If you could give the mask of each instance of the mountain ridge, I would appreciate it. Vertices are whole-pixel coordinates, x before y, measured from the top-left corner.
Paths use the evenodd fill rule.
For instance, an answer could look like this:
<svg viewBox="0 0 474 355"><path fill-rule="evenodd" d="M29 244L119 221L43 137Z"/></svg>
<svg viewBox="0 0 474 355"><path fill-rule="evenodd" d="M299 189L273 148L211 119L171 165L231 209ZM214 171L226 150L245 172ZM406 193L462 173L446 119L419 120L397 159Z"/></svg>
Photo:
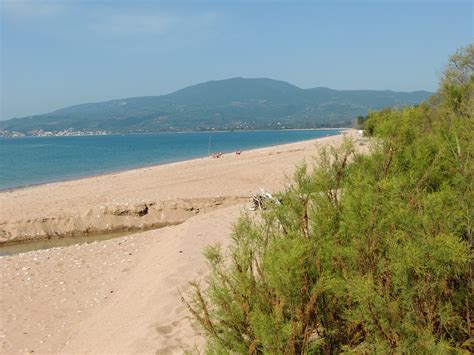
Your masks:
<svg viewBox="0 0 474 355"><path fill-rule="evenodd" d="M104 130L114 133L122 133L211 130L301 128L339 127L345 126L359 115L365 115L370 109L375 110L390 106L400 106L417 104L433 94L422 90L410 92L398 92L390 90L338 90L322 87L304 89L284 81L265 78L250 78L236 77L222 80L214 80L189 86L165 95L155 96L140 96L97 102L83 103L58 109L48 113L0 121L0 130L21 132L27 134L35 130L56 131L69 129L76 130Z"/></svg>

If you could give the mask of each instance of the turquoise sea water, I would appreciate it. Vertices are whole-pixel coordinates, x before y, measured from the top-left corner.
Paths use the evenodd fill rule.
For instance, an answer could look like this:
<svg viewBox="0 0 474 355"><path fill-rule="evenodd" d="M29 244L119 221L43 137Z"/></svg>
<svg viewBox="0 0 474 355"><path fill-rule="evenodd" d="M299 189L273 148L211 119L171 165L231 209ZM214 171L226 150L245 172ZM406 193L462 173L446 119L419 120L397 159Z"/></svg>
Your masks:
<svg viewBox="0 0 474 355"><path fill-rule="evenodd" d="M300 141L338 134L341 130L294 130L288 131L273 131L205 132L187 133L173 133L130 135L89 136L75 137L40 137L0 138L0 190L69 179L163 163L185 160L208 155L209 143L211 152L229 152Z"/></svg>

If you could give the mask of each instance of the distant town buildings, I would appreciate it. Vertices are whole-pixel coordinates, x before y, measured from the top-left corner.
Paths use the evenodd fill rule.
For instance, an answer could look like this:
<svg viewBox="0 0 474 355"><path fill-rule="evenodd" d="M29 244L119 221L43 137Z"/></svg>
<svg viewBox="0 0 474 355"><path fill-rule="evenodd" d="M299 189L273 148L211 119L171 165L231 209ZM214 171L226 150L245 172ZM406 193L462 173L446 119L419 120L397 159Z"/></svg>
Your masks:
<svg viewBox="0 0 474 355"><path fill-rule="evenodd" d="M45 131L41 129L31 131L25 134L25 133L13 131L0 130L0 137L6 137L11 138L29 136L43 137L64 136L83 136L102 135L106 135L111 133L104 130L99 130L95 131L91 130L75 130L69 127L69 129L58 131Z"/></svg>

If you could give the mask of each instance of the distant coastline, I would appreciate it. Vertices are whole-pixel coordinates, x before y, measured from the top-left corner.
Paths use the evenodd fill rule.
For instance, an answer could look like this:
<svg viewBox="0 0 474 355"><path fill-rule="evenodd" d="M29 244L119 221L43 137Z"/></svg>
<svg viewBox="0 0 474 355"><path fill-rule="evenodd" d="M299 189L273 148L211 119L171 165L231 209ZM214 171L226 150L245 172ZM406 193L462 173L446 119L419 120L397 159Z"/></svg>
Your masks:
<svg viewBox="0 0 474 355"><path fill-rule="evenodd" d="M202 133L240 132L255 132L288 131L313 131L336 130L348 130L352 127L321 127L319 128L292 128L270 129L240 129L218 130L204 130L174 131L152 132L113 132L105 130L91 131L78 131L71 129L60 131L46 131L40 130L27 134L21 132L0 130L0 138L10 138L33 137L73 137L94 136L117 135L141 135L164 134Z"/></svg>
<svg viewBox="0 0 474 355"><path fill-rule="evenodd" d="M91 131L89 130L81 131L70 129L59 131L45 131L41 129L40 130L36 130L32 132L26 133L18 132L16 131L0 130L0 138L9 138L32 137L66 137L89 136L93 136L108 135L113 133L105 130Z"/></svg>

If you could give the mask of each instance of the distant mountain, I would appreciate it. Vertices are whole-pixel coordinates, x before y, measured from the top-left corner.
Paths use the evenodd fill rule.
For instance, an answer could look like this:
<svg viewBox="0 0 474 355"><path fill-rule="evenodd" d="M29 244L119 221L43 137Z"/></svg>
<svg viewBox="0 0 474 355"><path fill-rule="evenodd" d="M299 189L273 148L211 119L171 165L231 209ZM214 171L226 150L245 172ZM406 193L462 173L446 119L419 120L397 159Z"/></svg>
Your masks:
<svg viewBox="0 0 474 355"><path fill-rule="evenodd" d="M51 113L0 121L0 130L21 132L27 134L39 129L54 132L68 129L77 130L107 131L118 133L177 131L251 129L339 127L346 126L359 115L366 115L369 109L377 110L385 107L417 104L429 97L432 93L424 91L406 92L363 90L335 90L321 87L309 89L302 89L286 82L263 78L253 79L233 78L228 80L211 81L188 87L166 95L128 98L103 102L82 104L60 109Z"/></svg>

